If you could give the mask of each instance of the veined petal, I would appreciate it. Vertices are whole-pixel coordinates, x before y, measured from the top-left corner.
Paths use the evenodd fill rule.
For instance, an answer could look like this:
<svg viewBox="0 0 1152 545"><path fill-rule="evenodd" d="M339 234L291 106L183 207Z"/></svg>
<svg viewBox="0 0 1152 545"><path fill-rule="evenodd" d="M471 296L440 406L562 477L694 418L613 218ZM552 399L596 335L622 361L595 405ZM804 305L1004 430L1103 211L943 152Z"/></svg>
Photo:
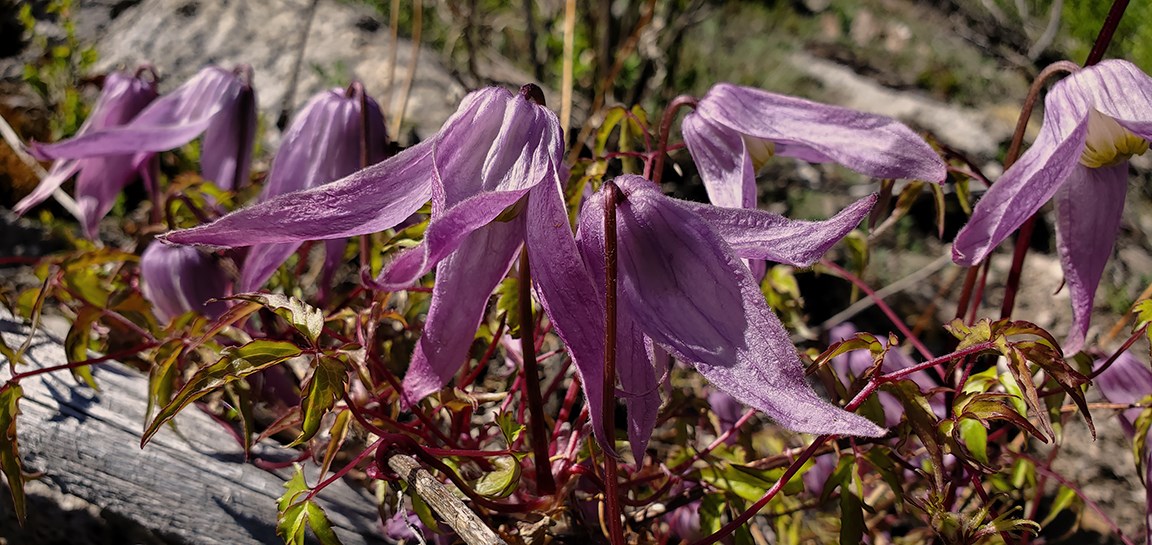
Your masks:
<svg viewBox="0 0 1152 545"><path fill-rule="evenodd" d="M776 153L813 162L835 162L869 176L881 178L909 178L940 182L946 177L945 165L936 153L915 133L902 123L887 117L771 93L757 89L717 83L699 102L697 112L742 134L778 144Z"/></svg>
<svg viewBox="0 0 1152 545"><path fill-rule="evenodd" d="M649 182L637 176L622 176L616 180L626 197L618 209L619 232L620 292L636 323L647 335L683 360L692 362L709 381L744 403L762 411L786 428L809 433L878 436L885 432L861 416L850 413L820 398L806 381L801 363L779 319L773 314L747 268L708 224L690 211L672 204Z"/></svg>
<svg viewBox="0 0 1152 545"><path fill-rule="evenodd" d="M1116 165L1095 169L1077 165L1056 194L1057 220L1057 245L1073 308L1073 325L1062 347L1066 355L1076 354L1082 347L1089 327L1095 294L1105 266L1112 252L1120 224L1127 187L1128 165L1126 161Z"/></svg>
<svg viewBox="0 0 1152 545"><path fill-rule="evenodd" d="M618 313L617 326L617 368L622 395L627 411L627 430L630 447L636 464L643 464L645 451L657 421L661 401L657 379L652 361L651 352L652 343L645 338L628 313Z"/></svg>
<svg viewBox="0 0 1152 545"><path fill-rule="evenodd" d="M464 244L439 264L431 304L424 327L403 382L405 403L414 403L443 387L468 358L468 351L484 313L487 302L495 287L506 274L523 239L523 221L519 220L506 223L495 223L471 233Z"/></svg>
<svg viewBox="0 0 1152 545"><path fill-rule="evenodd" d="M80 160L81 168L76 182L75 191L76 200L81 210L81 220L87 236L92 239L97 238L99 222L112 208L121 191L141 175L131 155L117 155L115 156L97 157ZM152 154L146 154L149 159Z"/></svg>
<svg viewBox="0 0 1152 545"><path fill-rule="evenodd" d="M757 192L755 181L756 173L742 137L736 131L714 122L705 116L693 112L686 116L682 123L683 138L699 171L711 203L723 207L756 208Z"/></svg>
<svg viewBox="0 0 1152 545"><path fill-rule="evenodd" d="M382 231L395 226L406 219L429 199L431 192L430 173L432 140L421 143L387 160L359 171L340 180L308 190L283 195L227 215L210 224L166 234L163 239L169 243L211 245L224 247L249 246L253 244L339 238Z"/></svg>
<svg viewBox="0 0 1152 545"><path fill-rule="evenodd" d="M206 67L190 80L171 93L161 97L150 104L126 125L93 131L71 139L48 145L37 144L32 147L34 154L43 159L73 158L166 151L186 144L201 134L211 125L214 118L240 98L245 86L236 75L217 67Z"/></svg>
<svg viewBox="0 0 1152 545"><path fill-rule="evenodd" d="M51 196L59 187L82 168L83 160L70 159L58 161L54 163L48 173L34 190L15 205L13 209L17 215L22 215Z"/></svg>
<svg viewBox="0 0 1152 545"><path fill-rule="evenodd" d="M226 190L235 190L248 183L249 173L256 130L257 112L255 92L250 85L244 83L235 100L225 102L220 112L212 118L211 123L206 127L200 153L201 174L204 179L213 181L216 185Z"/></svg>
<svg viewBox="0 0 1152 545"><path fill-rule="evenodd" d="M851 204L832 218L822 221L810 221L792 220L780 215L756 209L725 208L669 199L670 204L684 208L704 220L728 243L735 254L745 259L764 259L800 267L811 266L823 256L828 250L857 226L868 213L877 200L877 196L872 194Z"/></svg>
<svg viewBox="0 0 1152 545"><path fill-rule="evenodd" d="M1065 79L1055 85L1047 97L1043 126L1035 142L989 189L977 204L969 221L956 236L952 248L953 261L963 266L972 266L981 262L1003 241L1055 194L1063 182L1078 166L1086 137L1087 119L1091 106L1084 95L1065 85Z"/></svg>
<svg viewBox="0 0 1152 545"><path fill-rule="evenodd" d="M504 88L491 87L469 93L462 101L456 112L445 122L438 138L434 168L435 187L432 202L432 215L437 216L447 208L483 191L484 185L480 173L486 160L487 152L500 133L508 103L512 100L512 94Z"/></svg>
<svg viewBox="0 0 1152 545"><path fill-rule="evenodd" d="M1085 95L1099 112L1113 118L1128 130L1145 139L1152 140L1152 79L1132 63L1124 60L1110 59L1085 68L1066 78L1060 83L1068 87L1070 92Z"/></svg>

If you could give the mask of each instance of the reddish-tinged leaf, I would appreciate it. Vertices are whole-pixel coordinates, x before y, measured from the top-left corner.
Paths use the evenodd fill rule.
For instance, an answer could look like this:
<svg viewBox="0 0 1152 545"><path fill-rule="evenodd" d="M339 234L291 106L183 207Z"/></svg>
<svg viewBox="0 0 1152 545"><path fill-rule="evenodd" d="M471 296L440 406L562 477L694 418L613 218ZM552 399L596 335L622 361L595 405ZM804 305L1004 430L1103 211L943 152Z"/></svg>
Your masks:
<svg viewBox="0 0 1152 545"><path fill-rule="evenodd" d="M307 392L301 401L301 411L303 419L301 433L289 446L299 445L311 439L319 429L322 418L330 411L340 397L344 394L348 380L348 366L338 358L327 355L320 355L315 361L313 373L307 384Z"/></svg>
<svg viewBox="0 0 1152 545"><path fill-rule="evenodd" d="M0 429L3 429L3 435L0 439L0 466L5 474L12 498L15 512L18 521L22 526L26 516L26 504L24 488L24 480L17 439L16 418L20 413L18 403L24 393L21 386L10 383L0 391Z"/></svg>
<svg viewBox="0 0 1152 545"><path fill-rule="evenodd" d="M270 309L283 318L313 344L317 342L324 325L324 315L322 311L307 304L295 297L291 297L281 294L259 293L246 293L233 296L228 299L249 301L260 304Z"/></svg>
<svg viewBox="0 0 1152 545"><path fill-rule="evenodd" d="M975 394L965 402L958 402L959 419L974 419L986 425L992 420L1000 420L1007 421L1028 432L1043 442L1047 442L1047 438L1027 419L1004 401L1014 396L1006 394L992 393Z"/></svg>
<svg viewBox="0 0 1152 545"><path fill-rule="evenodd" d="M998 339L998 348L1005 357L1008 369L1020 388L1022 397L1028 409L1038 420L1044 436L1040 437L1043 442L1047 443L1049 438L1054 438L1055 434L1048 417L1047 411L1041 406L1029 363L1022 351L1002 337Z"/></svg>
<svg viewBox="0 0 1152 545"><path fill-rule="evenodd" d="M101 312L96 308L85 306L78 313L64 340L65 353L68 363L75 363L89 359L89 346L91 335L92 324L101 316ZM86 385L96 391L100 391L89 366L83 366L70 369L72 375L78 383Z"/></svg>

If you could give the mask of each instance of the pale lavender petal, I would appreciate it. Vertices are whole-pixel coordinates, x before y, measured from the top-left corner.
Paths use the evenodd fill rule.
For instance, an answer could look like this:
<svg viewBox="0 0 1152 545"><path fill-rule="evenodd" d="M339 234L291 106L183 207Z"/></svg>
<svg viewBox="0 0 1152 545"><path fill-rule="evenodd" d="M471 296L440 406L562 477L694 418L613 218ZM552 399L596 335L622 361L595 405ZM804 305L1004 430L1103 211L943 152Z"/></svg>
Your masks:
<svg viewBox="0 0 1152 545"><path fill-rule="evenodd" d="M638 465L643 463L645 451L657 420L661 403L658 383L651 357L652 342L646 342L642 332L636 325L628 312L618 313L617 326L617 366L619 381L627 412L627 429L629 442L634 459Z"/></svg>
<svg viewBox="0 0 1152 545"><path fill-rule="evenodd" d="M672 204L648 181L636 176L623 176L616 179L626 197L619 207L621 295L641 330L680 358L693 363L711 383L743 402L762 411L785 427L800 432L872 436L882 435L884 431L859 415L849 413L820 398L806 381L801 363L779 319L772 313L747 268L708 224L687 210Z"/></svg>
<svg viewBox="0 0 1152 545"><path fill-rule="evenodd" d="M118 155L116 156L98 157L80 160L81 168L76 181L75 196L81 211L81 220L87 236L92 239L97 238L99 221L112 209L118 196L124 188L140 177L140 169L136 167L132 155Z"/></svg>
<svg viewBox="0 0 1152 545"><path fill-rule="evenodd" d="M1146 139L1152 139L1152 79L1131 62L1118 59L1111 59L1083 69L1065 79L1061 83L1069 88L1069 92L1082 94L1088 97L1092 105L1100 112L1115 119L1128 130Z"/></svg>
<svg viewBox="0 0 1152 545"><path fill-rule="evenodd" d="M443 125L440 134L448 138L446 150L437 154L435 164L436 185L432 201L432 213L437 216L447 208L483 191L484 187L483 180L478 174L483 169L487 156L487 151L500 133L508 103L512 100L512 95L507 89L492 87L470 93L462 101L456 112Z"/></svg>
<svg viewBox="0 0 1152 545"><path fill-rule="evenodd" d="M193 78L169 94L161 97L150 104L126 125L98 130L54 144L33 146L33 152L43 159L74 158L166 151L186 144L207 130L216 116L240 99L245 85L236 75L217 67L209 67L202 70Z"/></svg>
<svg viewBox="0 0 1152 545"><path fill-rule="evenodd" d="M267 243L339 238L377 232L392 228L406 219L428 200L431 194L432 140L419 144L389 159L334 182L309 190L282 195L251 207L237 211L207 225L168 233L163 237L167 242L181 244L197 244L230 247Z"/></svg>
<svg viewBox="0 0 1152 545"><path fill-rule="evenodd" d="M1120 404L1133 404L1142 402L1147 396L1152 395L1152 372L1148 365L1135 356L1128 350L1119 355L1110 367L1092 380L1108 402ZM1134 424L1142 412L1141 408L1132 408L1121 412L1121 422L1130 438L1135 432ZM1100 368L1107 360L1102 358L1095 361L1095 367Z"/></svg>
<svg viewBox="0 0 1152 545"><path fill-rule="evenodd" d="M48 173L33 191L14 206L13 210L18 215L22 215L51 196L59 187L82 168L83 160L62 160L54 163Z"/></svg>
<svg viewBox="0 0 1152 545"><path fill-rule="evenodd" d="M438 265L431 304L424 327L403 382L405 403L414 403L441 389L468 359L468 352L488 301L495 287L506 274L523 239L523 221L518 220L506 223L495 223L471 233L460 247Z"/></svg>
<svg viewBox="0 0 1152 545"><path fill-rule="evenodd" d="M236 98L225 103L220 112L212 117L212 121L205 130L200 153L201 174L204 179L213 181L216 185L226 190L235 190L247 184L256 130L257 110L255 92L249 84L243 84Z"/></svg>
<svg viewBox="0 0 1152 545"><path fill-rule="evenodd" d="M776 153L814 162L835 162L869 176L881 178L912 178L942 183L946 176L945 164L924 140L902 123L887 117L771 93L757 89L717 83L699 102L696 112L741 134L776 143Z"/></svg>
<svg viewBox="0 0 1152 545"><path fill-rule="evenodd" d="M699 171L711 203L723 207L756 208L757 195L756 174L751 158L739 133L694 112L686 116L682 124L683 138Z"/></svg>
<svg viewBox="0 0 1152 545"><path fill-rule="evenodd" d="M972 266L981 262L1003 241L1054 195L1064 181L1078 165L1085 141L1088 114L1092 107L1083 95L1064 84L1066 80L1057 83L1047 97L1044 122L1035 142L989 189L979 201L968 223L961 229L953 243L953 260L959 265Z"/></svg>
<svg viewBox="0 0 1152 545"><path fill-rule="evenodd" d="M777 214L756 209L724 208L685 201L669 200L672 204L682 207L709 223L739 257L750 259L763 259L803 267L811 266L817 261L835 244L855 228L868 213L878 198L874 193L850 205L832 218L822 221L806 221L792 220Z"/></svg>
<svg viewBox="0 0 1152 545"><path fill-rule="evenodd" d="M1127 186L1128 165L1126 161L1116 165L1099 168L1089 168L1079 165L1074 169L1056 194L1057 220L1057 245L1073 308L1073 324L1066 341L1061 345L1066 355L1074 354L1082 348L1090 323L1095 293L1105 266L1112 252L1119 229Z"/></svg>
<svg viewBox="0 0 1152 545"><path fill-rule="evenodd" d="M229 294L229 281L226 273L217 263L214 257L205 254L194 248L169 246L153 242L144 251L140 260L141 289L144 297L153 304L158 318L163 321L168 321L188 311L195 311L211 318L218 316L226 310L226 303L219 301L208 303L208 300L224 297Z"/></svg>

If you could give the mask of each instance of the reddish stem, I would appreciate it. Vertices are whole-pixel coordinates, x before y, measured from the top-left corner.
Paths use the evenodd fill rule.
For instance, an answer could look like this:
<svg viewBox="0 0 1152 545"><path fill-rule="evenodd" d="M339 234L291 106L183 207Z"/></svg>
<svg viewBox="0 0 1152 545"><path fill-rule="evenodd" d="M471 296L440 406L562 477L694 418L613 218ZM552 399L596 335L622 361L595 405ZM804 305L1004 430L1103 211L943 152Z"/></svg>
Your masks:
<svg viewBox="0 0 1152 545"><path fill-rule="evenodd" d="M614 439L616 360L617 313L617 200L621 196L618 188L612 180L605 183L606 199L604 223L605 232L606 318L605 356L601 412L604 439L610 446ZM624 539L618 485L618 471L616 453L606 449L604 456L606 515L611 545L625 545Z"/></svg>
<svg viewBox="0 0 1152 545"><path fill-rule="evenodd" d="M536 357L535 324L533 317L531 295L531 277L528 253L526 249L520 253L519 307L521 322L521 330L520 335L523 364L524 382L527 404L530 415L529 422L529 432L537 483L537 493L542 496L554 494L556 490L555 482L549 458L548 441L540 381L539 365Z"/></svg>
<svg viewBox="0 0 1152 545"><path fill-rule="evenodd" d="M882 298L876 296L875 292L859 278L833 262L821 259L820 263L826 267L833 270L836 274L855 285L873 300L875 305L886 315L893 324L917 350L923 357L931 359L935 357L920 340L912 332L907 326Z"/></svg>
<svg viewBox="0 0 1152 545"><path fill-rule="evenodd" d="M656 184L660 183L668 149L667 143L672 124L678 109L685 106L695 108L698 102L697 98L687 95L681 95L672 100L664 111L659 132L659 142L651 172L646 173L648 178Z"/></svg>

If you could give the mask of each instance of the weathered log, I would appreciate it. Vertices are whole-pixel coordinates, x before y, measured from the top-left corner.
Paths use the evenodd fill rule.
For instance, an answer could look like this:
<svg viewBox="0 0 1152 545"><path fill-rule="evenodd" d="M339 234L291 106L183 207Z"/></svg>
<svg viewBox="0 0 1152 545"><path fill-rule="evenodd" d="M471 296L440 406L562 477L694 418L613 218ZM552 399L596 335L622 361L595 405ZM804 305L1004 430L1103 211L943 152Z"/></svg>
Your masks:
<svg viewBox="0 0 1152 545"><path fill-rule="evenodd" d="M176 417L178 433L165 427L144 449L139 448L146 406L147 379L139 373L113 361L92 368L101 392L78 385L67 371L26 378L20 382L24 390L17 427L21 458L26 470L44 472L44 483L96 505L105 513L129 519L171 543L235 545L281 543L275 531L276 503L290 470L275 475L245 462L238 442L207 415L191 407ZM317 495L344 545L384 543L373 498L338 481ZM63 364L67 360L58 334L36 332L20 371ZM0 334L11 347L19 346L28 335L28 328L0 309ZM290 452L271 445L258 445L255 453L266 458L286 458ZM9 362L0 357L0 365L7 371Z"/></svg>

